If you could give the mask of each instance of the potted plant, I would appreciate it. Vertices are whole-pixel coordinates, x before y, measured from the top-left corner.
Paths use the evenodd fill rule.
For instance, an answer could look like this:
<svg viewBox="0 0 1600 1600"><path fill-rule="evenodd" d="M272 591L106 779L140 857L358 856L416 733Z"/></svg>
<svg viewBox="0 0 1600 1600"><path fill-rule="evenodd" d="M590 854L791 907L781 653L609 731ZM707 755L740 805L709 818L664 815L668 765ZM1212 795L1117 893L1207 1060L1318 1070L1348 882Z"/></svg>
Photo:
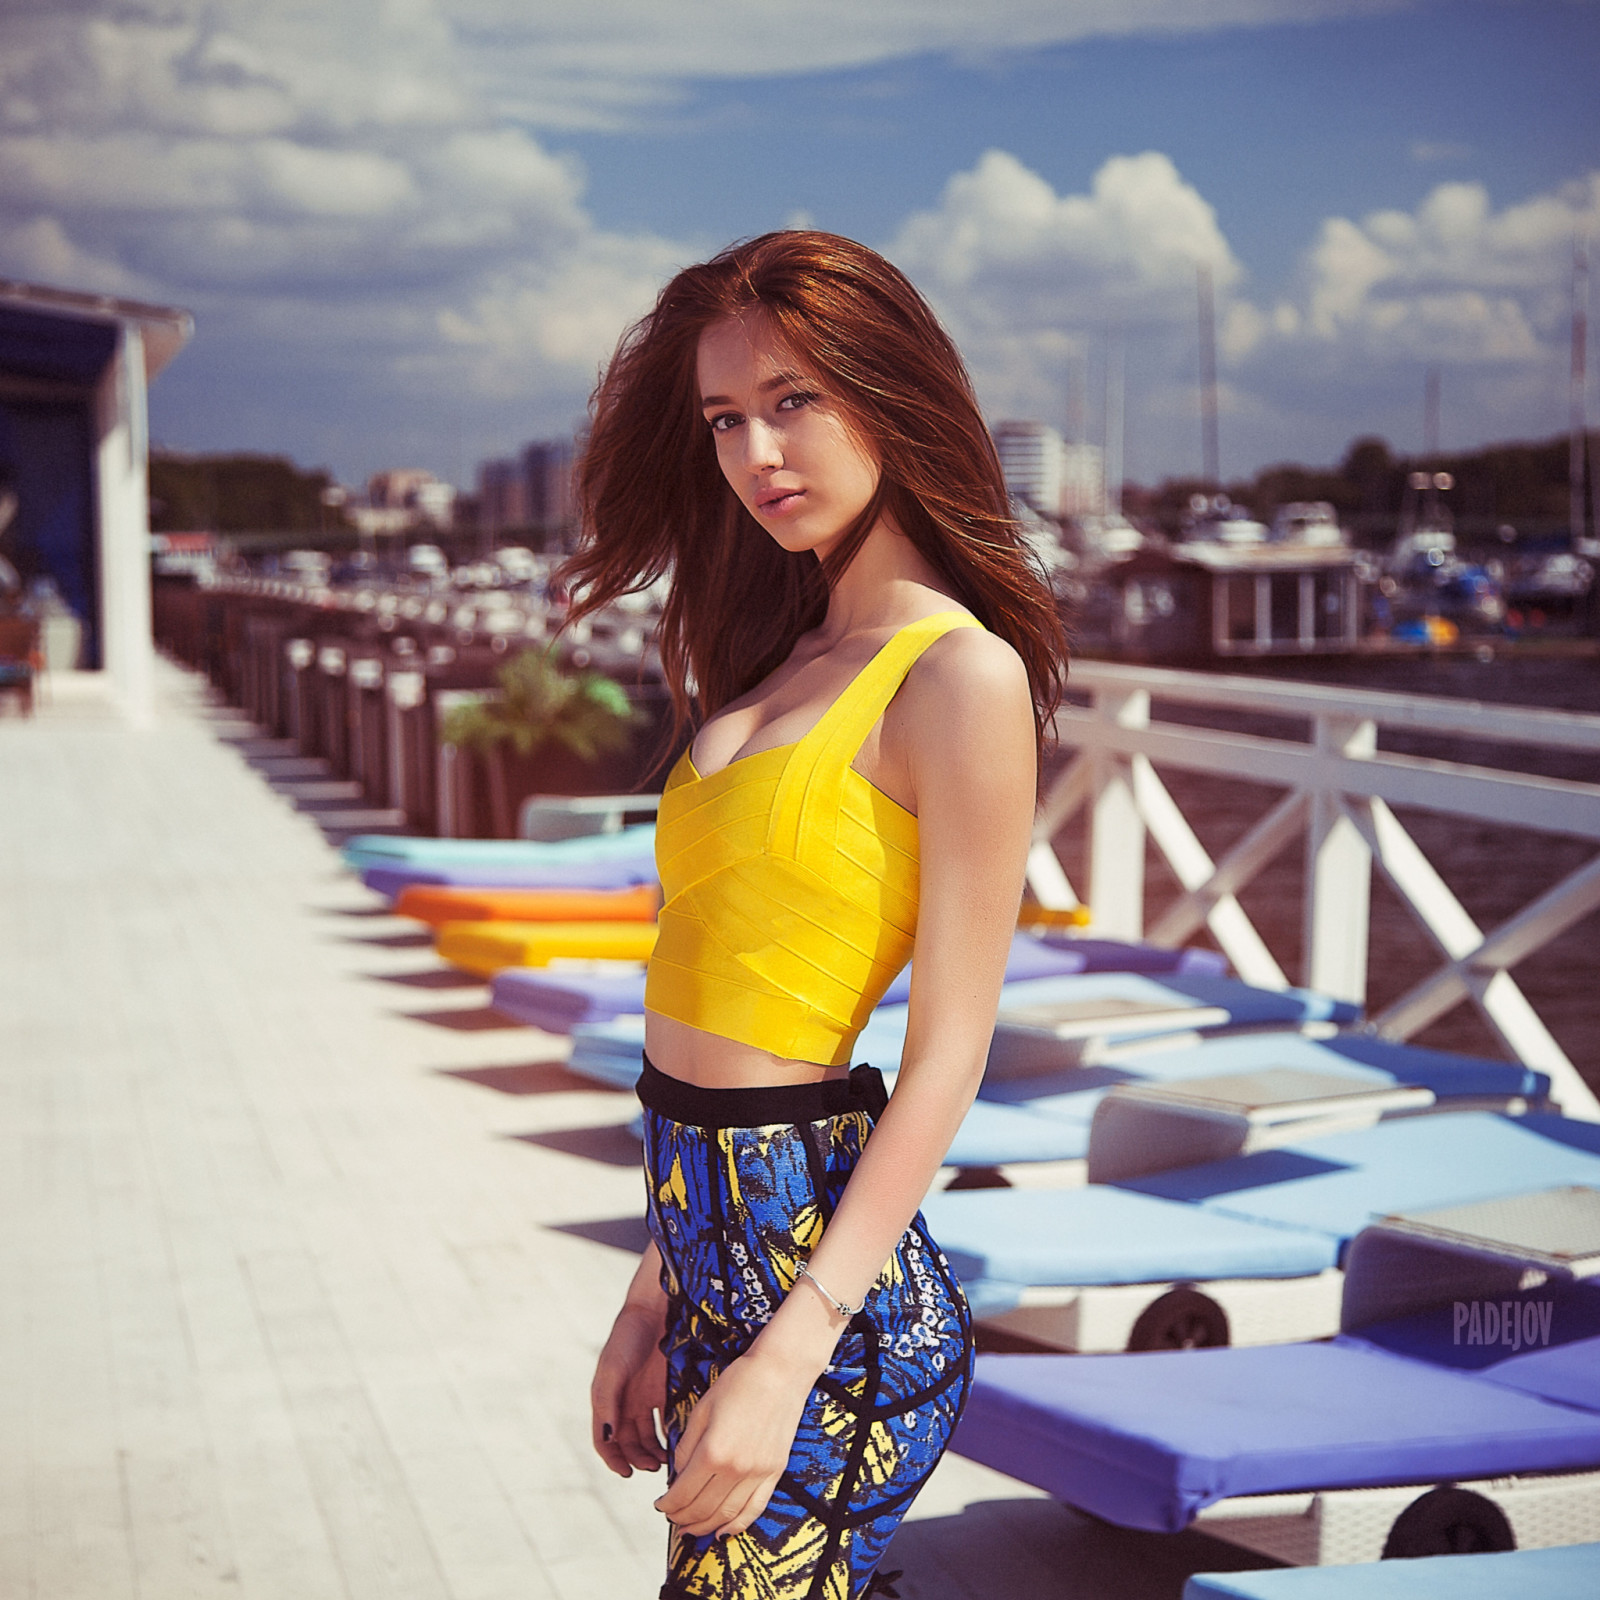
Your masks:
<svg viewBox="0 0 1600 1600"><path fill-rule="evenodd" d="M499 838L513 836L516 807L528 792L585 792L585 768L593 768L603 756L627 749L640 719L620 683L593 670L566 670L556 658L553 647L523 650L498 670L499 691L452 708L441 721L440 740L483 759L492 829ZM550 779L566 779L557 787Z"/></svg>

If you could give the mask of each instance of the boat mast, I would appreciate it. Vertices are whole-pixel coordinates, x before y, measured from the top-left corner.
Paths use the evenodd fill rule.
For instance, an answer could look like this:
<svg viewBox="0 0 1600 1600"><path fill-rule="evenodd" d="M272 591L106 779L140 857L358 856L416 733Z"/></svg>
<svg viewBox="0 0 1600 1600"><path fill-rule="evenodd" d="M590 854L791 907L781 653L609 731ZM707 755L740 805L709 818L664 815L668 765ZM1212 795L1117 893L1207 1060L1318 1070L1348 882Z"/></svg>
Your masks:
<svg viewBox="0 0 1600 1600"><path fill-rule="evenodd" d="M1427 370L1425 383L1424 454L1427 464L1427 476L1424 527L1432 528L1439 527L1439 507L1438 492L1441 474L1437 470L1437 461L1440 445L1441 376L1439 367L1433 366Z"/></svg>
<svg viewBox="0 0 1600 1600"><path fill-rule="evenodd" d="M1588 267L1586 252L1582 243L1575 241L1573 251L1570 392L1569 489L1569 535L1574 542L1582 540L1584 533L1584 474L1587 431L1586 418L1587 275Z"/></svg>
<svg viewBox="0 0 1600 1600"><path fill-rule="evenodd" d="M1198 267L1198 299L1203 479L1211 490L1220 489L1220 473L1213 278L1210 267L1202 262Z"/></svg>
<svg viewBox="0 0 1600 1600"><path fill-rule="evenodd" d="M1105 436L1103 461L1105 510L1108 515L1120 516L1122 509L1123 454L1125 418L1125 373L1123 344L1119 334L1111 332L1108 336L1105 378Z"/></svg>

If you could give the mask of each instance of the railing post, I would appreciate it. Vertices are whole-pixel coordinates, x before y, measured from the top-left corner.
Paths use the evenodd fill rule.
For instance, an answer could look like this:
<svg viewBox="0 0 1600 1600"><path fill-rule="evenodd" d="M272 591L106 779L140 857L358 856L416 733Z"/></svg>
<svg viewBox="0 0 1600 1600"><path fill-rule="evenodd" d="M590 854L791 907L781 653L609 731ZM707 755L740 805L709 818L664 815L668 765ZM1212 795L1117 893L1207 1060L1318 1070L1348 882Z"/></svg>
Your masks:
<svg viewBox="0 0 1600 1600"><path fill-rule="evenodd" d="M1372 855L1367 841L1342 810L1337 789L1320 784L1311 792L1306 850L1304 902L1304 985L1352 1003L1365 1004ZM1373 720L1343 715L1324 715L1313 719L1313 744L1318 752L1368 760L1376 753L1376 724Z"/></svg>
<svg viewBox="0 0 1600 1600"><path fill-rule="evenodd" d="M1089 851L1089 906L1096 934L1133 940L1142 938L1145 855L1145 825L1135 803L1130 762L1113 752L1097 749L1092 752L1092 794ZM1094 710L1101 719L1129 728L1148 728L1150 719L1150 697L1147 690L1107 689L1094 691Z"/></svg>

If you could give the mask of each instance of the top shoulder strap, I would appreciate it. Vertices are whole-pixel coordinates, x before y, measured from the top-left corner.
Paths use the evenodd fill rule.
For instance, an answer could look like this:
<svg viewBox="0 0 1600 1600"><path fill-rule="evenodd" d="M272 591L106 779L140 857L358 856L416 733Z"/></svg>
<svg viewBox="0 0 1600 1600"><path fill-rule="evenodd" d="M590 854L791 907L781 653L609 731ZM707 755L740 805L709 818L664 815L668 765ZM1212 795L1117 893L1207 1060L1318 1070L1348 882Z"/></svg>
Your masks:
<svg viewBox="0 0 1600 1600"><path fill-rule="evenodd" d="M983 626L966 613L950 611L932 615L899 629L880 649L796 747L779 782L769 829L769 847L783 853L802 854L802 841L809 838L826 854L831 845L844 778L861 746L918 659L936 640L959 628Z"/></svg>
<svg viewBox="0 0 1600 1600"><path fill-rule="evenodd" d="M818 759L824 762L843 753L843 765L850 765L871 728L876 724L915 663L936 640L959 628L983 626L965 613L950 611L929 616L899 629L853 679L802 744L816 739Z"/></svg>

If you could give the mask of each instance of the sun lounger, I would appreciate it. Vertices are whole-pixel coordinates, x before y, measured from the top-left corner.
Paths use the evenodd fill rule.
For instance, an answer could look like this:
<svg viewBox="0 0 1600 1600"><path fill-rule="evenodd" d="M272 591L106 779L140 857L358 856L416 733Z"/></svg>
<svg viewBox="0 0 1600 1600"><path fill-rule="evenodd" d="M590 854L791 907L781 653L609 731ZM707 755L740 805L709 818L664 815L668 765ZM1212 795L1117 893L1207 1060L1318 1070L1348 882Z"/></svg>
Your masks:
<svg viewBox="0 0 1600 1600"><path fill-rule="evenodd" d="M1376 1214L1471 1202L1557 1183L1600 1183L1600 1126L1541 1115L1515 1119L1483 1112L1437 1112L1121 1183L1074 1189L991 1189L930 1194L925 1213L979 1313L994 1330L1050 1348L1084 1351L1163 1348L1181 1344L1262 1344L1329 1336L1337 1330L1343 1248Z"/></svg>
<svg viewBox="0 0 1600 1600"><path fill-rule="evenodd" d="M442 867L484 864L523 866L536 863L573 863L652 853L655 833L655 823L643 823L617 831L556 840L476 840L386 835L357 835L346 841L340 852L347 865L359 873L371 865Z"/></svg>
<svg viewBox="0 0 1600 1600"><path fill-rule="evenodd" d="M1282 1560L1305 1562L1366 1560L1450 1549L1524 1547L1600 1539L1600 1235L1600 1190L1557 1208L1577 1249L1529 1245L1527 1219L1550 1201L1537 1188L1516 1202L1402 1216L1377 1225L1374 1234L1426 1235L1438 1258L1455 1252L1467 1269L1445 1274L1447 1294L1473 1294L1472 1262L1490 1261L1475 1289L1518 1336L1501 1342L1461 1337L1465 1304L1438 1300L1441 1279L1413 1280L1398 1259L1365 1249L1352 1250L1352 1299L1395 1304L1411 1293L1418 1307L1407 1315L1345 1331L1328 1343L1145 1356L980 1356L977 1382L954 1447L1098 1516L1131 1527L1173 1532L1192 1524ZM1523 1271L1539 1260L1531 1286L1505 1295L1501 1273L1521 1252ZM1534 1330L1533 1348L1522 1348L1522 1330Z"/></svg>
<svg viewBox="0 0 1600 1600"><path fill-rule="evenodd" d="M1224 1030L1346 1025L1360 1019L1359 1007L1304 989L1266 990L1230 978L1190 973L1167 973L1158 978L1130 972L1087 972L1079 976L1043 979L1008 987L1002 997L987 1073L988 1080L1035 1077L1070 1067L1115 1059L1166 1034L1173 1046Z"/></svg>
<svg viewBox="0 0 1600 1600"><path fill-rule="evenodd" d="M614 889L537 888L529 889L472 888L413 885L402 891L393 908L394 912L435 926L462 921L532 922L553 921L610 921L649 922L655 919L660 903L659 892L648 886Z"/></svg>
<svg viewBox="0 0 1600 1600"><path fill-rule="evenodd" d="M1520 1102L1539 1103L1549 1092L1549 1078L1520 1064L1497 1062L1361 1035L1343 1034L1317 1039L1288 1030L1229 1033L1174 1047L1154 1047L1090 1068L1067 1067L1030 1074L1000 1071L987 1076L980 1095L1006 1103L1025 1103L1036 1112L1079 1122L1087 1129L1102 1098L1116 1084L1138 1082L1181 1082L1187 1079L1284 1068L1337 1073L1373 1083L1408 1083L1431 1089L1437 1099L1481 1109L1524 1109ZM997 1039L993 1053L1002 1058L1017 1048L1015 1040Z"/></svg>
<svg viewBox="0 0 1600 1600"><path fill-rule="evenodd" d="M1172 949L1140 942L1089 937L1063 932L1044 932L1036 935L1043 943L1071 951L1083 957L1082 972L1113 971L1154 975L1169 974L1219 977L1228 975L1227 958L1214 951L1196 948Z"/></svg>
<svg viewBox="0 0 1600 1600"><path fill-rule="evenodd" d="M1593 1600L1600 1591L1600 1542L1575 1546L1479 1554L1438 1556L1349 1567L1299 1568L1191 1576L1184 1587L1181 1600Z"/></svg>
<svg viewBox="0 0 1600 1600"><path fill-rule="evenodd" d="M571 1071L610 1087L631 1090L636 1084L641 1071L646 1021L642 1014L619 1017L605 1024L579 1024L572 1029L573 1046L568 1065Z"/></svg>
<svg viewBox="0 0 1600 1600"><path fill-rule="evenodd" d="M592 921L537 923L468 922L444 924L437 932L436 947L442 959L486 979L508 966L546 966L553 960L617 960L633 962L647 960L658 933L655 922Z"/></svg>
<svg viewBox="0 0 1600 1600"><path fill-rule="evenodd" d="M638 853L585 860L560 860L527 864L486 862L444 866L405 864L367 866L360 875L365 886L392 901L411 885L499 888L530 888L617 889L658 883L652 852Z"/></svg>
<svg viewBox="0 0 1600 1600"><path fill-rule="evenodd" d="M606 971L578 971L544 968L508 968L496 973L492 981L490 1003L494 1009L518 1022L553 1033L570 1034L579 1026L601 1024L633 1016L642 1017L645 978L643 965Z"/></svg>
<svg viewBox="0 0 1600 1600"><path fill-rule="evenodd" d="M643 1012L644 978L642 967L637 974L558 974L535 970L509 970L496 977L491 1004L516 1020L562 1033L581 1022L601 1023L621 1015ZM1014 937L1007 972L1019 979L1078 972L1087 956L1077 950L1054 948L1021 932ZM909 999L909 968L892 982L882 1004L887 1008L904 1005ZM898 1066L899 1045L889 1066Z"/></svg>

